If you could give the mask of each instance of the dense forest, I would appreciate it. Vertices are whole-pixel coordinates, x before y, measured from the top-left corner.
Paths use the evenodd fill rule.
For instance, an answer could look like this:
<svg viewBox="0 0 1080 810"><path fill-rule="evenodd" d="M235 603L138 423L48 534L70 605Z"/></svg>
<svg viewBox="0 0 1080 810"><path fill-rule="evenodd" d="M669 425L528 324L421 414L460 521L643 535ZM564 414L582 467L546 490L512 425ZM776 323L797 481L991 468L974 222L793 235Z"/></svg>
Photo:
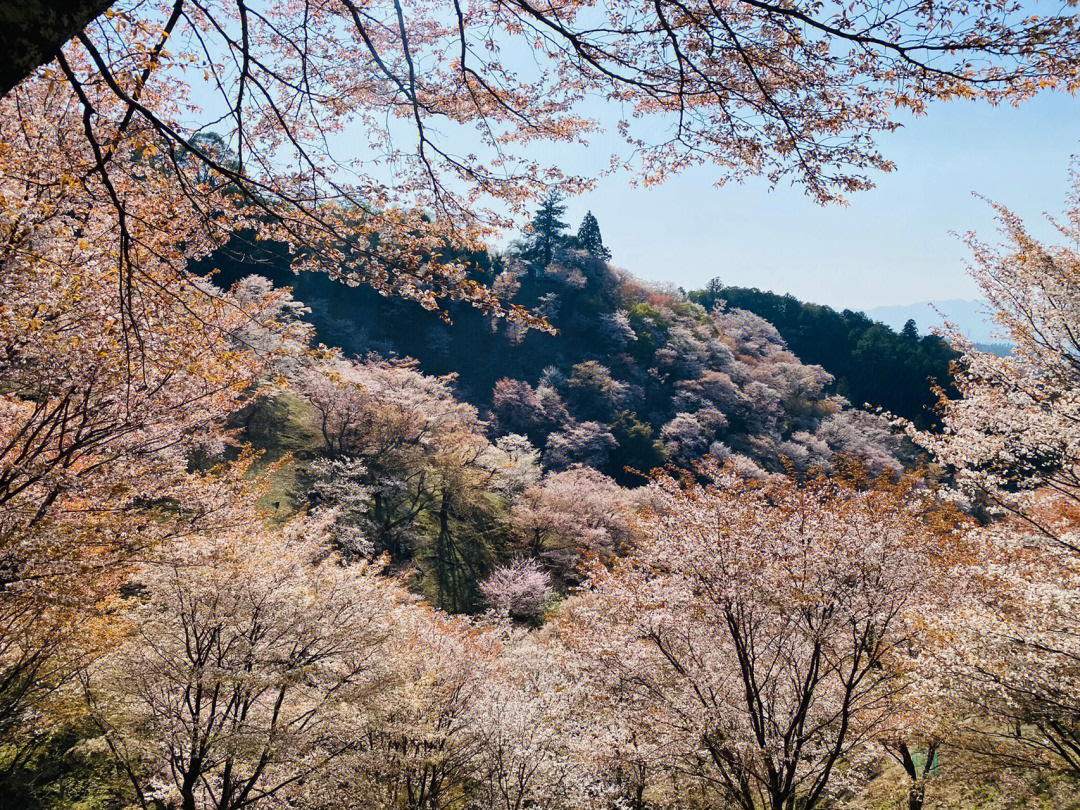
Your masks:
<svg viewBox="0 0 1080 810"><path fill-rule="evenodd" d="M286 353L299 358L301 344L315 340L347 349L318 364L292 362L282 372L289 382L258 398L232 418L241 439L266 453L258 467L287 456L262 501L283 521L302 508L334 509L331 533L346 559L386 555L397 571L409 572L414 589L448 613L476 613L490 604L484 585L505 566L530 561L549 595L514 613L518 618L539 617L548 598L560 597L584 581L589 559L611 559L629 545L640 497L627 490L647 483L650 471L670 464L689 469L706 459L731 464L749 477L781 472L804 476L850 459L874 474L900 471L917 460L916 449L881 417L850 406L823 367L803 364L769 322L745 309L700 304L676 290L657 289L612 266L595 217L587 214L577 234L567 233L558 197L548 197L521 238L506 253L470 256L474 271L505 299L543 316L552 330L519 326L464 307L449 307L452 323L410 304L313 274L291 278L279 246L243 251L241 238L207 258L200 269L243 300L276 299L276 316L297 332ZM292 292L275 289L267 277L294 283ZM257 346L266 338L245 337Z"/></svg>
<svg viewBox="0 0 1080 810"><path fill-rule="evenodd" d="M560 194L586 194L602 171L628 169L645 187L705 166L716 180L792 181L819 204L843 202L893 166L873 137L953 98L1017 103L1047 88L1078 89L1080 27L1073 4L1042 13L1001 0L983 3L773 0L451 1L44 0L0 5L0 614L0 810L1068 810L1080 787L1080 177L1059 228L1063 244L1045 245L1001 205L999 243L969 237L972 276L1013 350L1002 358L965 339L893 332L860 316L717 283L693 294L648 284L619 268L591 212L572 230ZM606 130L626 148L579 177L544 146L575 151Z"/></svg>
<svg viewBox="0 0 1080 810"><path fill-rule="evenodd" d="M239 238L202 264L219 270L213 278L225 288L252 272L293 288L320 340L358 357L415 358L421 371L438 376L453 375L455 392L488 419L490 435L522 434L542 451L545 466L559 470L583 462L627 484L644 481L640 474L670 462L685 465L708 451L721 460L734 454L772 471L790 463L801 472L826 463L835 453L861 455L877 467L908 456L881 421L847 404L881 409L924 426L934 424L935 384L949 385L949 364L958 356L941 337L895 332L860 315L801 303L792 298L715 285L691 294L642 283L610 263L597 220L589 213L575 235L561 219L565 208L552 196L540 207L522 239L504 253L468 256L474 274L506 300L544 316L556 334L493 319L467 306L448 306L451 323L408 302L385 298L366 288L350 287L320 274L290 275L285 256L250 247Z"/></svg>

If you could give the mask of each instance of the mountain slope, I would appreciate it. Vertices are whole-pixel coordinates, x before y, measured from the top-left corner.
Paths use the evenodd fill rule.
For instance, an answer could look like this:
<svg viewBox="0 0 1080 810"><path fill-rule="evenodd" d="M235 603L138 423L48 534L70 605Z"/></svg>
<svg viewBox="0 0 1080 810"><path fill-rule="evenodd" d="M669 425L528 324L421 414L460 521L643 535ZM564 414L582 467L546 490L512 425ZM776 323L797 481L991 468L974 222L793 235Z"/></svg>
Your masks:
<svg viewBox="0 0 1080 810"><path fill-rule="evenodd" d="M702 290L689 292L689 297L710 309L718 305L748 310L766 319L775 326L789 347L805 362L820 364L834 376L834 391L858 405L867 403L911 420L926 428L936 423L934 407L938 399L932 386L936 383L949 388L951 362L959 357L944 339L935 335L919 335L917 329L903 328L899 333L861 313L848 310L838 312L829 307L802 302L792 296L739 287L725 287L715 280Z"/></svg>
<svg viewBox="0 0 1080 810"><path fill-rule="evenodd" d="M277 285L293 285L297 298L308 305L321 342L342 347L348 354L414 357L425 374L455 374L457 394L481 410L493 436L522 433L543 453L543 466L556 471L584 463L627 483L642 480L626 469L645 471L668 462L686 466L705 454L734 459L751 469L780 470L790 462L798 471L829 464L836 452L862 457L874 468L895 466L900 444L877 418L850 407L838 396L835 378L822 366L804 364L770 323L746 310L711 311L678 292L648 285L565 243L542 271L507 256L489 262L486 278L504 298L544 314L559 331L557 335L525 330L462 305L449 307L453 326L413 304L387 300L365 289L347 288L323 276L288 274L283 263L257 264L241 253L214 257L224 284L253 272L269 275Z"/></svg>

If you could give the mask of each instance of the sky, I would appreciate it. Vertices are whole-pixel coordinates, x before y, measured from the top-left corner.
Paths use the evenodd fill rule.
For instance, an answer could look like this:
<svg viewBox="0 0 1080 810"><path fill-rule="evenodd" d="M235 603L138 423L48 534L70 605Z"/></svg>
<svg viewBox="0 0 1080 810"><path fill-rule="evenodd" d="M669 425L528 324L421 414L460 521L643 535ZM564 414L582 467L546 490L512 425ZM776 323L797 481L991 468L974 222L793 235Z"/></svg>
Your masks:
<svg viewBox="0 0 1080 810"><path fill-rule="evenodd" d="M1048 93L1013 109L972 102L936 104L925 116L904 119L904 128L877 138L882 153L898 165L893 173L876 175L876 189L851 195L849 205L821 207L795 187L758 181L714 187L715 174L694 168L656 188L632 188L625 174L603 178L592 192L567 201L567 219L576 226L587 209L596 215L614 263L645 279L695 289L717 276L726 284L761 288L840 308L865 309L885 305L978 297L978 289L966 274L967 248L957 235L973 230L988 242L996 238L996 224L987 203L974 193L1004 204L1025 219L1033 232L1051 240L1055 234L1043 215L1062 212L1069 189L1070 156L1080 153L1080 98ZM593 153L598 166L604 166L609 152L593 145L572 161L587 164ZM537 144L538 155L551 148L553 160L566 159L556 148Z"/></svg>
<svg viewBox="0 0 1080 810"><path fill-rule="evenodd" d="M992 210L976 193L1003 204L1023 217L1034 234L1051 240L1057 235L1044 216L1062 212L1069 190L1071 156L1080 154L1080 99L1061 93L1046 93L1017 107L962 101L933 104L925 116L898 115L901 129L876 136L881 153L896 164L894 172L872 174L876 188L851 195L847 206L816 204L800 187L783 184L773 188L762 178L716 188L717 171L696 166L656 187L632 187L630 174L618 173L601 178L591 192L567 200L567 219L575 228L588 209L596 215L614 263L642 279L694 289L718 276L725 284L789 293L806 301L859 310L927 301L979 298L979 290L965 272L968 250L958 235L972 230L991 242L997 233ZM541 165L556 165L569 174L596 175L608 166L612 152L626 150L620 138L610 133L591 136L589 147L533 142L528 147ZM331 139L340 157L364 159L366 139L349 129ZM608 126L626 114L601 100L577 111ZM445 135L449 151L465 154L479 147L469 127ZM197 89L196 101L212 114L220 102Z"/></svg>

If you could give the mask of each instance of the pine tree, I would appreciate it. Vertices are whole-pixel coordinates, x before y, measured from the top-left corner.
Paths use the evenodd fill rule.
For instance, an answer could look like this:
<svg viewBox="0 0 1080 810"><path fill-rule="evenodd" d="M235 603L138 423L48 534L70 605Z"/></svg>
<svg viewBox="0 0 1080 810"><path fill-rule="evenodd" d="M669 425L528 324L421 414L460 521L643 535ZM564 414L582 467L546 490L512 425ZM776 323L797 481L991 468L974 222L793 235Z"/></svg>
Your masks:
<svg viewBox="0 0 1080 810"><path fill-rule="evenodd" d="M530 225L527 250L524 257L534 264L540 271L552 262L556 248L565 238L564 233L570 226L560 219L565 214L566 206L561 204L562 196L558 191L552 191L538 209Z"/></svg>
<svg viewBox="0 0 1080 810"><path fill-rule="evenodd" d="M582 221L577 234L577 240L580 246L602 261L609 261L612 253L606 247L603 242L597 219L589 210Z"/></svg>

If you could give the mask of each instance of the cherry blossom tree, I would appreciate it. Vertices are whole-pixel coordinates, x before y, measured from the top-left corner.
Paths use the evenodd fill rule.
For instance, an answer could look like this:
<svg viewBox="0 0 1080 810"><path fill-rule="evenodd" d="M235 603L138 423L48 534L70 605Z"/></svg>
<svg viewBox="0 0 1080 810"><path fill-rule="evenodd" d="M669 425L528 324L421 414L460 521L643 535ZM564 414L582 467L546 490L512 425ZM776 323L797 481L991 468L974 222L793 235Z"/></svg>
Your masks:
<svg viewBox="0 0 1080 810"><path fill-rule="evenodd" d="M868 186L867 168L892 168L873 146L873 133L895 128L894 109L907 107L923 113L929 101L954 98L1021 99L1048 87L1074 88L1076 31L1070 13L1029 15L1001 1L979 11L945 1L918 8L866 1L854 8L743 2L727 8L706 2L564 6L504 0L446 7L394 2L366 4L327 0L300 12L285 2L255 11L243 4L178 2L151 8L120 2L67 4L59 16L54 1L4 16L5 46L13 56L0 86L6 94L35 68L57 60L73 94L105 86L112 99L89 99L87 139L106 148L115 128L151 130L172 155L191 155L259 206L272 207L294 236L309 231L315 245L337 242L335 225L356 233L367 260L383 251L366 241L375 222L325 212L326 198L352 203L352 212L375 211L379 232L447 234L446 218L473 219L475 197L486 194L522 207L536 181L558 183L568 192L582 183L530 158L526 146L538 139L569 141L585 137L596 125L578 110L588 93L617 99L634 112L616 127L638 151L634 167L650 182L692 164L713 164L733 176L796 177L820 201ZM327 153L326 134L354 122L369 126L374 144L398 143L392 136L407 126L411 148L391 148L403 182L394 192L364 173L354 186L346 186ZM193 143L193 132L163 87L184 77L212 92L238 159L228 165ZM458 155L440 133L479 122L472 154ZM504 65L499 51L520 46L536 52L532 70ZM397 283L384 260L356 270L374 283ZM646 122L658 119L673 122L671 136L655 138ZM434 211L438 228L425 228L424 218L394 211ZM434 266L420 277L453 282ZM404 263L411 281L420 266ZM283 161L297 173L274 171Z"/></svg>
<svg viewBox="0 0 1080 810"><path fill-rule="evenodd" d="M545 465L556 470L564 470L578 464L596 468L604 468L611 454L617 445L613 435L607 427L595 421L571 422L548 436L543 457Z"/></svg>
<svg viewBox="0 0 1080 810"><path fill-rule="evenodd" d="M541 560L564 581L577 581L582 577L586 563L596 558L607 563L632 548L637 533L634 521L638 506L636 496L593 468L576 465L566 471L550 474L526 491L514 502L510 511L510 523L516 534L518 546L532 557Z"/></svg>
<svg viewBox="0 0 1080 810"><path fill-rule="evenodd" d="M440 432L451 430L456 424L479 429L479 422L475 409L457 399L451 388L454 377L432 377L419 373L413 361L386 362L375 359L362 362L334 358L303 373L299 388L316 410L328 452L372 457L392 453L396 448L433 444Z"/></svg>
<svg viewBox="0 0 1080 810"><path fill-rule="evenodd" d="M515 498L541 479L540 453L523 435L510 433L498 438L479 459L480 463L493 474L490 484L492 489L508 498Z"/></svg>
<svg viewBox="0 0 1080 810"><path fill-rule="evenodd" d="M569 650L546 635L502 627L488 642L487 666L469 717L481 740L475 768L480 789L477 798L481 806L495 810L524 810L529 807L570 808L589 806L600 791L601 782L590 749L588 672Z"/></svg>
<svg viewBox="0 0 1080 810"><path fill-rule="evenodd" d="M625 310L620 309L612 313L603 315L601 320L602 328L599 337L602 345L612 350L617 351L624 349L636 340L636 335L631 326L629 316Z"/></svg>
<svg viewBox="0 0 1080 810"><path fill-rule="evenodd" d="M1080 596L1080 448L1076 426L1080 413L1080 367L1077 363L1080 329L1080 258L1073 247L1047 245L1034 238L1017 216L997 205L1004 242L999 247L968 237L974 256L971 272L993 309L999 328L1016 346L1009 358L982 353L959 334L949 338L964 353L954 376L961 398L940 401L944 430L939 435L907 428L914 439L955 472L959 494L993 520L979 535L980 556L973 565L969 602L952 624L959 634L957 652L946 662L986 719L976 728L988 750L1029 764L1052 765L1080 773L1080 704L1076 702L1079 648L1076 642L1076 619ZM1067 245L1074 245L1080 233L1080 187L1076 185L1070 210L1057 226Z"/></svg>
<svg viewBox="0 0 1080 810"><path fill-rule="evenodd" d="M492 411L496 428L501 433L511 432L526 435L535 440L547 430L569 420L568 413L557 392L543 386L538 390L525 381L503 378L496 382L492 397Z"/></svg>
<svg viewBox="0 0 1080 810"><path fill-rule="evenodd" d="M905 452L902 433L894 430L886 419L878 415L855 409L846 409L837 411L823 420L814 433L816 439L824 442L831 453L858 459L871 471L877 473L900 470L901 461L909 462L912 456L910 445Z"/></svg>
<svg viewBox="0 0 1080 810"><path fill-rule="evenodd" d="M485 670L485 652L481 640L464 625L428 609L409 613L409 621L396 628L386 654L393 662L394 686L380 699L377 713L362 728L363 742L346 761L331 797L338 801L326 803L331 807L362 800L367 806L408 810L442 810L464 806L476 779L478 751L481 743L472 715Z"/></svg>
<svg viewBox="0 0 1080 810"><path fill-rule="evenodd" d="M289 527L283 535L262 533L255 525L239 526L195 545L171 550L166 562L146 565L137 576L142 591L131 614L132 631L115 652L93 666L86 680L87 697L107 742L142 806L151 801L176 802L180 808L232 809L283 801L311 790L306 784L359 744L360 728L355 717L364 715L390 675L385 665L385 644L410 600L393 580L378 576L378 565L341 566L320 538L319 526L303 522Z"/></svg>
<svg viewBox="0 0 1080 810"><path fill-rule="evenodd" d="M660 435L667 455L677 464L688 466L704 455L719 433L726 426L727 421L723 414L712 408L705 408L695 413L679 413L662 427Z"/></svg>
<svg viewBox="0 0 1080 810"><path fill-rule="evenodd" d="M554 594L550 584L550 576L535 559L518 559L495 570L490 577L480 584L480 589L491 608L516 619L535 619L541 616Z"/></svg>
<svg viewBox="0 0 1080 810"><path fill-rule="evenodd" d="M449 611L460 612L478 608L480 600L477 585L491 564L493 555L486 542L484 527L492 522L492 506L489 496L490 488L496 484L496 472L487 461L491 453L491 446L484 436L469 429L442 433L430 461L431 485L433 496L432 512L438 528L426 552L429 570L433 574L436 604Z"/></svg>
<svg viewBox="0 0 1080 810"><path fill-rule="evenodd" d="M311 466L316 476L313 494L336 512L335 536L349 554L388 551L396 563L417 565L421 589L441 607L454 612L476 610L482 602L476 585L487 575L497 553L493 536L499 499L513 498L539 478L538 454L523 436L503 436L494 446L485 436L475 408L458 400L451 388L453 377L437 378L422 375L411 362L348 362L339 359L313 366L303 373L300 385L312 407L330 457Z"/></svg>
<svg viewBox="0 0 1080 810"><path fill-rule="evenodd" d="M315 328L303 318L312 312L305 304L294 299L288 288L274 288L270 281L262 276L250 275L237 282L231 292L241 306L253 316L239 325L232 333L233 340L240 346L251 351L262 360L277 381L295 378L310 360L311 349L315 336Z"/></svg>
<svg viewBox="0 0 1080 810"><path fill-rule="evenodd" d="M626 384L612 378L610 370L597 361L588 361L575 365L567 382L568 392L579 412L609 421L612 414L625 406L629 393L629 388Z"/></svg>
<svg viewBox="0 0 1080 810"><path fill-rule="evenodd" d="M874 754L873 741L890 726L892 708L916 675L914 662L933 642L933 635L920 632L921 617L937 603L937 590L948 584L949 560L942 552L934 499L914 482L863 488L840 481L817 480L801 486L776 478L762 484L710 464L701 469L707 483L658 475L652 488L658 504L637 551L610 571L596 569L593 592L568 609L574 637L621 698L621 707L635 723L659 737L651 744L664 755L664 768L687 776L707 794L744 808L813 807L835 793L841 781L858 779L860 761Z"/></svg>
<svg viewBox="0 0 1080 810"><path fill-rule="evenodd" d="M493 471L480 463L491 446L482 435L476 409L456 399L450 387L453 378L436 378L419 374L413 362L347 361L337 358L307 369L301 376L300 389L314 410L328 453L354 458L353 464L333 460L317 467L321 480L316 491L331 505L350 506L339 514L348 522L358 521L362 534L379 550L390 551L397 561L410 558L414 549L414 522L423 511L434 507L447 518L452 510L444 495L462 494L491 479ZM466 487L466 470L472 474Z"/></svg>
<svg viewBox="0 0 1080 810"><path fill-rule="evenodd" d="M23 683L20 672L34 673L31 683L55 684L57 654L81 660L80 645L96 646L87 624L94 607L114 596L132 559L178 533L198 534L198 519L216 512L203 506L222 481L189 471L189 461L199 452L217 453L232 441L225 422L254 396L272 368L299 339L283 293L253 284L222 293L203 280L178 283L178 263L203 254L217 244L182 193L129 144L113 153L112 189L141 211L130 223L124 249L115 241L114 220L100 208L93 174L96 158L84 148L79 109L53 83L41 78L0 102L0 140L5 144L0 169L0 283L4 301L0 321L3 426L0 430L0 562L4 583L0 599L4 679L11 684ZM140 288L136 290L120 257L138 261ZM253 341L255 333L280 337Z"/></svg>

